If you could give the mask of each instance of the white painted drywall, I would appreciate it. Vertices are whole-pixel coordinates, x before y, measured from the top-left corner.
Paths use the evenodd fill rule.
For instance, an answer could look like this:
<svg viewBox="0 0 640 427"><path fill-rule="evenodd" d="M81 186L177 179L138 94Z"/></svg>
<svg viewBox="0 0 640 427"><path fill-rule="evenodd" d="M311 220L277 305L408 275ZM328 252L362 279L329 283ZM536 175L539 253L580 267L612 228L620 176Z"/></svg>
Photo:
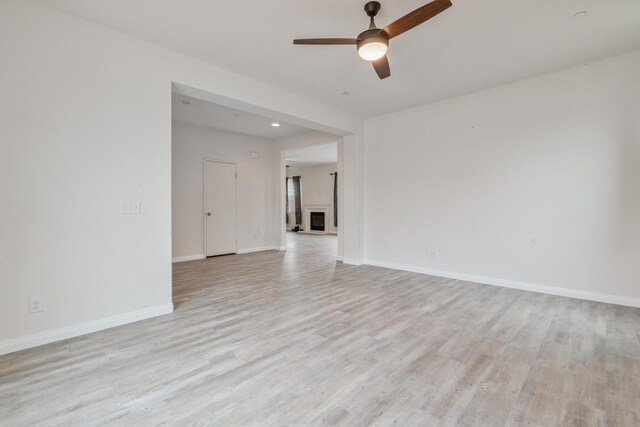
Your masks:
<svg viewBox="0 0 640 427"><path fill-rule="evenodd" d="M172 81L214 95L217 101L236 108L253 108L254 112L277 111L281 119L294 123L355 132L362 138L362 121L358 118L158 46L26 0L7 0L0 2L0 90L4 96L0 108L0 353L79 333L106 324L93 321L156 307L171 308L171 103ZM141 201L142 215L119 215L121 201ZM44 311L29 315L26 304L31 296L43 297ZM82 329L74 326L95 322ZM119 316L117 322L132 318ZM143 313L162 312L154 309Z"/></svg>
<svg viewBox="0 0 640 427"><path fill-rule="evenodd" d="M287 168L287 177L301 176L301 198L303 213L303 222L302 227L305 231L309 231L308 218L306 218L304 213L305 205L325 205L328 207L329 223L329 228L327 231L331 233L337 233L337 229L334 224L333 211L334 176L329 174L337 172L337 163L332 164L313 166L294 166ZM292 212L289 216L288 230L295 226L295 216ZM291 213L293 207L290 205Z"/></svg>
<svg viewBox="0 0 640 427"><path fill-rule="evenodd" d="M173 255L174 259L202 255L204 250L203 201L203 162L205 158L236 162L238 175L237 186L238 220L238 248L240 252L274 246L273 225L273 151L273 141L267 139L177 122L173 121L172 170L172 205ZM258 159L251 158L251 151L260 154Z"/></svg>
<svg viewBox="0 0 640 427"><path fill-rule="evenodd" d="M486 277L638 299L640 295L640 52L635 53L441 102L365 120L365 255L369 262Z"/></svg>
<svg viewBox="0 0 640 427"><path fill-rule="evenodd" d="M316 146L321 146L336 142L342 142L343 137L328 133L319 131L311 131L305 133L288 137L276 139L275 142L275 146L276 150L290 150L299 149Z"/></svg>
<svg viewBox="0 0 640 427"><path fill-rule="evenodd" d="M333 142L333 143L296 149L287 150L287 165L306 166L320 165L327 164L337 164L337 156L338 152L337 147L337 142Z"/></svg>

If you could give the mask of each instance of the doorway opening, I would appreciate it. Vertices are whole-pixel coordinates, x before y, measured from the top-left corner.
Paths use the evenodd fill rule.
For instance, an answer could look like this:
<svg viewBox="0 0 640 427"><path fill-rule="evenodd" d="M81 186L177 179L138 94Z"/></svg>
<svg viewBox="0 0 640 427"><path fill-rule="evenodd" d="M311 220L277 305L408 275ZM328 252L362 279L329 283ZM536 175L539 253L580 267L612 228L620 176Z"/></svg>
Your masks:
<svg viewBox="0 0 640 427"><path fill-rule="evenodd" d="M298 200L301 204L296 216L301 216L299 230L303 232L336 235L339 205L336 201L339 181L338 162L338 147L341 137L294 124L174 92L172 107L172 254L174 262L191 261L215 256L288 249L281 236L287 226L280 222L280 200L291 177L287 177L287 183L279 177L285 166L281 161L281 154L285 152L284 161L304 176ZM318 214L324 214L324 224L318 224ZM322 179L313 175L314 169L322 172ZM290 216L295 227L295 209ZM311 214L317 219L311 228ZM314 180L321 184L316 190ZM316 192L321 193L321 198L315 197Z"/></svg>
<svg viewBox="0 0 640 427"><path fill-rule="evenodd" d="M287 246L296 233L310 235L324 235L336 239L340 231L341 193L341 174L339 170L339 146L341 142L338 137L329 135L316 136L316 140L291 141L291 148L284 150L284 158L286 171L285 212L285 223L287 231ZM337 243L331 257L337 258ZM311 144L319 141L326 142L321 144ZM330 138L335 141L326 143Z"/></svg>
<svg viewBox="0 0 640 427"><path fill-rule="evenodd" d="M314 140L304 139L290 142L289 148L284 151L284 160L286 172L285 208L286 246L292 248L299 248L301 241L309 243L309 238L303 239L299 235L319 236L323 235L325 240L323 253L328 254L333 259L338 259L338 236L340 232L341 192L341 181L339 148L342 143L341 138L334 135L316 135ZM325 142L333 138L333 142Z"/></svg>

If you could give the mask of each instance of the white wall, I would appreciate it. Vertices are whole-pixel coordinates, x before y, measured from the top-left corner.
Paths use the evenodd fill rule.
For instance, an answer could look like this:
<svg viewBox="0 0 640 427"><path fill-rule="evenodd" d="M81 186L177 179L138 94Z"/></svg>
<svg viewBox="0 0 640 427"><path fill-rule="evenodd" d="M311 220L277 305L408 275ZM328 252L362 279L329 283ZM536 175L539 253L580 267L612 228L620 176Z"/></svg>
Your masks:
<svg viewBox="0 0 640 427"><path fill-rule="evenodd" d="M388 115L365 120L365 255L369 262L512 286L543 285L561 288L550 291L640 305L640 54L636 53Z"/></svg>
<svg viewBox="0 0 640 427"><path fill-rule="evenodd" d="M0 2L0 90L4 97L0 109L0 353L171 311L171 90L173 81L210 93L237 106L253 106L261 111L278 111L283 120L358 133L357 140L361 141L362 121L355 117L180 54L26 0L7 0ZM120 202L140 200L142 204L142 215L119 216ZM26 303L31 296L43 297L44 311L29 315Z"/></svg>
<svg viewBox="0 0 640 427"><path fill-rule="evenodd" d="M316 131L311 131L302 134L276 139L275 144L276 150L284 151L289 150L305 148L314 146L318 146L338 142L338 143L342 142L343 137L324 132Z"/></svg>
<svg viewBox="0 0 640 427"><path fill-rule="evenodd" d="M172 175L172 217L173 259L204 257L203 191L204 192L203 162L205 158L237 162L238 248L240 252L256 249L262 249L274 246L273 225L273 141L266 139L177 122L173 122ZM252 151L259 152L259 159L254 159L249 156Z"/></svg>
<svg viewBox="0 0 640 427"><path fill-rule="evenodd" d="M328 232L333 233L337 233L337 229L334 224L333 213L333 204L334 176L329 174L337 172L337 163L322 165L314 165L292 166L287 169L287 177L301 176L301 198L303 213L303 222L302 227L305 231L309 231L308 219L304 213L305 205L328 205L329 225ZM290 213L288 230L295 226L295 215ZM293 213L293 206L290 205L290 209Z"/></svg>

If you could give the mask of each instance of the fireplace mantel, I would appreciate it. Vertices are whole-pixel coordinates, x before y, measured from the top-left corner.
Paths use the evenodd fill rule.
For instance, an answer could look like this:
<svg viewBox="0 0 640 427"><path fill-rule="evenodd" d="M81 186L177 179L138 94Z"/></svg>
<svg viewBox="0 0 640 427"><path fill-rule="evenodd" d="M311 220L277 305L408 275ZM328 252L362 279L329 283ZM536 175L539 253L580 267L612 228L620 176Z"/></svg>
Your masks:
<svg viewBox="0 0 640 427"><path fill-rule="evenodd" d="M305 204L303 207L303 217L304 233L317 234L329 234L330 224L330 219L331 205L327 204ZM320 212L324 213L325 220L324 231L315 231L310 229L310 220L311 212Z"/></svg>

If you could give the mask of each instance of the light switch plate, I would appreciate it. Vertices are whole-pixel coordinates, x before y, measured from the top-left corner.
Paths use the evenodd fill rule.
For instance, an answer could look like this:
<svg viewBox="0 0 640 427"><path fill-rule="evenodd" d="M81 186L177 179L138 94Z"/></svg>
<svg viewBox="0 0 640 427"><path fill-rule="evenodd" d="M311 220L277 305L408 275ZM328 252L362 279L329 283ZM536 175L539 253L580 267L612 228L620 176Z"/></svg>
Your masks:
<svg viewBox="0 0 640 427"><path fill-rule="evenodd" d="M29 298L29 312L31 313L35 313L40 312L43 310L42 299L38 297L31 297L33 298Z"/></svg>
<svg viewBox="0 0 640 427"><path fill-rule="evenodd" d="M121 215L137 215L141 214L141 203L138 199L138 201L126 201L121 203L121 207L120 212Z"/></svg>

